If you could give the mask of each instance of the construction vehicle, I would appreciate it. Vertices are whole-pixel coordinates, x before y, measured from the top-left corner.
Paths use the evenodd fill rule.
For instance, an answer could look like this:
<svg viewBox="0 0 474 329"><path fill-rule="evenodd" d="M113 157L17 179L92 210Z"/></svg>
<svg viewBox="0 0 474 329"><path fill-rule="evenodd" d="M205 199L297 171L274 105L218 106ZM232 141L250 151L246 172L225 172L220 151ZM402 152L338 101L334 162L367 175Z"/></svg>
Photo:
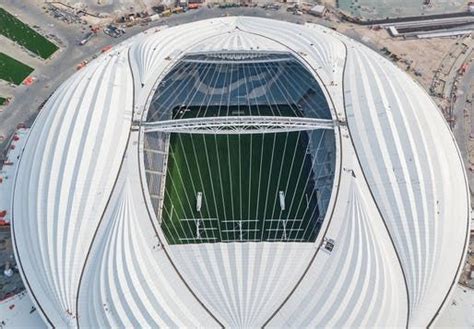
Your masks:
<svg viewBox="0 0 474 329"><path fill-rule="evenodd" d="M459 75L463 75L467 70L468 67L468 63L463 63L459 69L458 71Z"/></svg>
<svg viewBox="0 0 474 329"><path fill-rule="evenodd" d="M80 46L87 44L96 34L93 32L88 32L85 36L79 43L79 45L82 45Z"/></svg>
<svg viewBox="0 0 474 329"><path fill-rule="evenodd" d="M167 17L171 16L172 13L170 9L166 9L168 10L164 10L160 15L162 17Z"/></svg>
<svg viewBox="0 0 474 329"><path fill-rule="evenodd" d="M88 62L89 61L85 60L83 61L77 65L76 69L79 70L86 66Z"/></svg>

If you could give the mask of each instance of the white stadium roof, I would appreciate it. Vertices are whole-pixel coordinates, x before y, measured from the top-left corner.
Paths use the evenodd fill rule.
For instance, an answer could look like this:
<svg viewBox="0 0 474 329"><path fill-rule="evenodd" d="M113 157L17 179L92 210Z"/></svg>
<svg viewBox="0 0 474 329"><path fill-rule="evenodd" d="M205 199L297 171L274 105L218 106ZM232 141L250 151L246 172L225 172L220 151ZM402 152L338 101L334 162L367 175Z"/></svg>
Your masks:
<svg viewBox="0 0 474 329"><path fill-rule="evenodd" d="M200 21L170 28L155 28L131 38L93 61L66 81L49 99L31 129L15 179L12 220L16 256L27 289L45 321L51 326L174 327L302 327L427 326L433 324L457 281L466 248L469 228L469 192L461 158L453 137L436 106L423 89L402 71L370 49L329 29L311 24L305 26L261 18L228 17ZM160 82L184 56L216 52L243 53L290 54L308 71L321 87L334 127L335 160L324 220L317 236L311 242L277 241L169 244L155 212L144 162L144 127L140 123L147 113ZM284 129L289 126L279 120L274 129ZM263 129L259 122L247 129Z"/></svg>

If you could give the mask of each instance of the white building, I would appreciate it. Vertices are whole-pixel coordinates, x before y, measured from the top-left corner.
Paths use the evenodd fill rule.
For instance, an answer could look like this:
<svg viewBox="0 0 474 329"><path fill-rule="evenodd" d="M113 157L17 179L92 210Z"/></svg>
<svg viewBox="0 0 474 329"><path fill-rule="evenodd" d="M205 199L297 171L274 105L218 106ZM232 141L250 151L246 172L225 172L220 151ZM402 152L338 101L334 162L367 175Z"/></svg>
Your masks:
<svg viewBox="0 0 474 329"><path fill-rule="evenodd" d="M321 5L316 5L312 7L309 12L310 12L310 14L320 17L324 16L327 10L325 6Z"/></svg>
<svg viewBox="0 0 474 329"><path fill-rule="evenodd" d="M46 324L57 327L263 327L344 327L431 326L446 305L463 264L469 229L469 191L461 157L449 128L431 98L408 75L372 50L331 30L313 24L304 26L261 18L229 17L200 21L171 28L153 29L134 37L104 54L68 79L49 99L31 129L15 178L12 205L12 228L17 261L29 294ZM179 210L167 206L166 172L169 140L163 132L152 142L146 130L153 129L192 129L195 133L207 134L308 131L309 143L314 161L321 161L308 176L315 182L317 202L307 201L317 212L317 223L312 218L304 225L318 227L315 236L303 239L270 239L262 233L260 241L248 238L250 232L267 230L280 219L263 218L263 225L242 224L242 218L228 218L226 224L234 230L240 241L223 238L225 229L220 227L221 239L174 243L163 228L167 211L171 217ZM303 107L301 117L246 116L240 112L231 117L203 117L179 121L168 106L161 110L155 101L167 93L166 86L181 74L190 79L180 65L186 65L202 83L192 88L173 88L174 99L180 99L180 90L207 95L202 106L227 106L237 98L239 111L246 111L242 104L261 106L271 93L276 105L289 95L288 86L296 86L290 95L303 97L287 106L304 103L317 96L321 109ZM302 95L295 77L280 74L287 66L311 77L311 92ZM218 87L206 72L227 71L246 76ZM216 229L219 218L202 219L201 235ZM291 213L291 191L285 187L286 213ZM150 154L159 161L162 171L150 169ZM210 192L202 190L206 198L206 209L214 209ZM292 220L285 220L285 235L292 236ZM228 92L227 98L216 104L214 99ZM246 90L249 80L258 85ZM251 72L257 62L261 71ZM162 125L149 122L150 116ZM275 191L271 201L278 203Z"/></svg>

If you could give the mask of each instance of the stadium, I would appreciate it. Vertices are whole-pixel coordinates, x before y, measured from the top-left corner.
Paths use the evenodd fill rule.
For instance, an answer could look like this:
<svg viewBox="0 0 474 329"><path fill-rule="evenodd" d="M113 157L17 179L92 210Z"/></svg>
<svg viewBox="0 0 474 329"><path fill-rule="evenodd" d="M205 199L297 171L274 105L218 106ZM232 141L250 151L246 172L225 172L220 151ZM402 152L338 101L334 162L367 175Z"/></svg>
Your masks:
<svg viewBox="0 0 474 329"><path fill-rule="evenodd" d="M12 205L12 226L15 254L26 288L46 324L55 327L425 327L435 324L457 281L467 246L470 196L461 156L441 113L423 89L404 72L372 50L332 30L313 24L299 25L263 18L223 17L176 26L154 28L129 39L98 57L62 84L50 97L31 128L15 177Z"/></svg>

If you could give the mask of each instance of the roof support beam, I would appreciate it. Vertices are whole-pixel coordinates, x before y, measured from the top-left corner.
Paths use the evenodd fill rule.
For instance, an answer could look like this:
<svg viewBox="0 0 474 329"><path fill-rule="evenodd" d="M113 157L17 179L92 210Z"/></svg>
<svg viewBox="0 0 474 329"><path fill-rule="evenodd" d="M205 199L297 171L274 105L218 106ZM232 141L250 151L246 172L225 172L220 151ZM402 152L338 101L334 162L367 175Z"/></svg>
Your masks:
<svg viewBox="0 0 474 329"><path fill-rule="evenodd" d="M185 119L168 120L153 122L144 122L141 124L144 128L145 132L167 132L182 133L205 134L246 134L267 133L286 132L321 129L332 129L336 126L334 120L298 117L251 116L224 116L222 117L208 117Z"/></svg>

